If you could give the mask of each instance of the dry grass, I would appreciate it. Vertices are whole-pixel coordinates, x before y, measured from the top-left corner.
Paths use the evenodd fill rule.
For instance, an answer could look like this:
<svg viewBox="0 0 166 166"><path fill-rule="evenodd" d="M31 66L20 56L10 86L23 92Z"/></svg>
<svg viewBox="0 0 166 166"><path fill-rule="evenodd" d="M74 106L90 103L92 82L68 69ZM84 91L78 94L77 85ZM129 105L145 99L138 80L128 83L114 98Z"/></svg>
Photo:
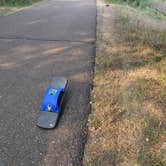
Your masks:
<svg viewBox="0 0 166 166"><path fill-rule="evenodd" d="M148 26L143 26L139 24L133 25L131 19L126 13L127 12L131 13L132 11L119 12L119 6L116 5L112 7L103 9L102 18L99 15L98 39L98 43L94 84L94 88L92 94L92 112L89 118L89 138L86 147L84 161L85 166L166 166L166 124L165 120L166 114L165 112L166 108L166 54L166 42L165 44L166 34L164 29L164 31L156 29L150 27L148 21Z"/></svg>
<svg viewBox="0 0 166 166"><path fill-rule="evenodd" d="M0 16L7 15L12 13L17 10L15 9L17 8L5 7L0 7Z"/></svg>
<svg viewBox="0 0 166 166"><path fill-rule="evenodd" d="M28 6L24 7L26 6L22 7L18 6L14 7L8 6L0 6L0 16L4 16L9 15L14 13L25 9L29 7L30 7L32 6Z"/></svg>

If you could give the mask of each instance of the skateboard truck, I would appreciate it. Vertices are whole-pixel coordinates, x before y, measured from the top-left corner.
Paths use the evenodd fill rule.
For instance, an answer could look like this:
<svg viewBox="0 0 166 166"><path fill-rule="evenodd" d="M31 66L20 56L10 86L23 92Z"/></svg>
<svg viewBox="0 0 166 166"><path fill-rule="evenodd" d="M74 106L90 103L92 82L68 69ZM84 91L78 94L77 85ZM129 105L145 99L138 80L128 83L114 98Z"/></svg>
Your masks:
<svg viewBox="0 0 166 166"><path fill-rule="evenodd" d="M56 125L58 121L59 116L61 111L62 104L64 99L65 90L67 83L67 79L66 79L63 77L54 77L52 82L51 86L48 87L45 93L41 108L41 111L37 120L37 126L43 128L48 128L46 129L54 128Z"/></svg>

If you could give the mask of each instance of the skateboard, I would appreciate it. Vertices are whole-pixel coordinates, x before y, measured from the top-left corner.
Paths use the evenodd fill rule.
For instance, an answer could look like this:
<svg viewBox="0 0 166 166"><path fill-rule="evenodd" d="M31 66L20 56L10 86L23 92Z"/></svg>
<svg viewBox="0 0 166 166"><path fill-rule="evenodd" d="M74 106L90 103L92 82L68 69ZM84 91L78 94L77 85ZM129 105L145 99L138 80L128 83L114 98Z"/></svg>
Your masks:
<svg viewBox="0 0 166 166"><path fill-rule="evenodd" d="M55 128L57 124L59 117L59 116L61 112L63 102L65 94L67 83L68 82L66 78L62 77L54 77L51 84L47 89L45 93L41 108L41 110L37 119L37 125L38 127L48 129Z"/></svg>

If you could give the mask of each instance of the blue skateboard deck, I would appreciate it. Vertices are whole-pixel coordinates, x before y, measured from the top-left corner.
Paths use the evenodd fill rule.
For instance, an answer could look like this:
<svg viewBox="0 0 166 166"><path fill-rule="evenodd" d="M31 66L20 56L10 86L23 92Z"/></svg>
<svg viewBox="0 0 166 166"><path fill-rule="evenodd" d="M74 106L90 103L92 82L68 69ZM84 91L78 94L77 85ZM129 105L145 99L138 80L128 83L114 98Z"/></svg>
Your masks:
<svg viewBox="0 0 166 166"><path fill-rule="evenodd" d="M41 108L41 110L38 117L37 122L37 126L42 128L49 129L54 128L57 124L59 117L59 116L61 112L63 102L65 94L65 92L67 84L67 79L63 77L54 77L51 84L47 89L45 93Z"/></svg>

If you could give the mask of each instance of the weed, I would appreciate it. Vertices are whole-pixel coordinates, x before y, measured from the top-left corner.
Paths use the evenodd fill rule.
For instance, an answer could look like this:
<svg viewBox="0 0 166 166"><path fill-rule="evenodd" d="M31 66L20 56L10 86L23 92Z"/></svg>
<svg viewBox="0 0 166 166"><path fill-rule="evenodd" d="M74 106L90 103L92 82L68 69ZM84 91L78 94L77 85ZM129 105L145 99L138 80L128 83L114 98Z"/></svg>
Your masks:
<svg viewBox="0 0 166 166"><path fill-rule="evenodd" d="M101 118L99 117L97 118L96 116L90 115L90 126L96 130L97 129L100 127L101 123L99 119Z"/></svg>

